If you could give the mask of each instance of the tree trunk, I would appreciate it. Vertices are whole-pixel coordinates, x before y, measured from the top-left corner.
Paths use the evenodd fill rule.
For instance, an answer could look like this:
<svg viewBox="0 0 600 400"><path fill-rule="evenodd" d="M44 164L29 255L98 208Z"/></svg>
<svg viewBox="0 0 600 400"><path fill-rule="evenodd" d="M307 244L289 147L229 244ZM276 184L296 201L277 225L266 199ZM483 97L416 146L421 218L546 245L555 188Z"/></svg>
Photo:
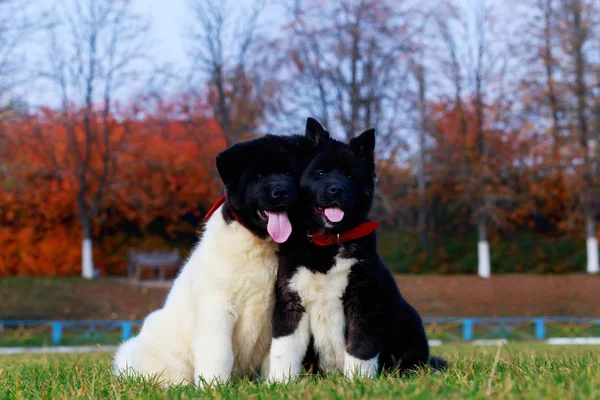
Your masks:
<svg viewBox="0 0 600 400"><path fill-rule="evenodd" d="M553 163L552 167L557 169L561 175L560 151L559 106L555 88L554 75L554 70L555 62L552 51L552 33L553 12L552 0L546 0L544 15L544 55L543 57L546 75L547 95L552 117L552 130L553 144L552 151Z"/></svg>
<svg viewBox="0 0 600 400"><path fill-rule="evenodd" d="M359 42L360 38L358 22L354 28L352 34L353 41L352 48L351 80L350 85L350 122L347 131L347 135L348 141L357 134L357 127L356 127L359 114L359 110L360 104L359 100L360 90L358 80L358 64L360 60Z"/></svg>
<svg viewBox="0 0 600 400"><path fill-rule="evenodd" d="M83 235L82 248L82 277L85 279L94 279L94 266L93 261L92 242L91 227L91 223L87 218L82 218Z"/></svg>
<svg viewBox="0 0 600 400"><path fill-rule="evenodd" d="M485 215L481 214L477 219L478 239L478 275L482 278L488 278L491 276L490 253L489 244L487 238L487 219Z"/></svg>
<svg viewBox="0 0 600 400"><path fill-rule="evenodd" d="M223 74L223 67L218 65L215 69L213 78L217 91L218 98L216 107L212 108L217 110L216 114L219 124L220 122L221 127L225 134L226 146L228 147L236 142L236 138L233 135L229 110L227 103L225 85Z"/></svg>
<svg viewBox="0 0 600 400"><path fill-rule="evenodd" d="M593 171L593 157L590 153L589 145L590 135L588 127L587 114L587 95L588 91L585 78L585 70L587 66L584 56L584 45L587 38L583 24L582 9L582 5L580 1L574 1L569 4L572 17L573 28L573 57L575 73L575 83L576 107L577 117L580 133L580 143L583 154L583 174L585 186L583 199L586 236L587 258L587 273L598 273L598 244L596 236L595 217L594 212L596 208L592 200L595 183Z"/></svg>
<svg viewBox="0 0 600 400"><path fill-rule="evenodd" d="M600 272L599 260L598 255L598 243L596 233L596 226L594 216L592 212L586 212L585 220L586 232L587 261L587 272L591 274L595 274Z"/></svg>
<svg viewBox="0 0 600 400"><path fill-rule="evenodd" d="M425 87L424 70L422 65L417 65L417 77L419 88L419 94L418 98L419 104L419 149L418 172L418 185L419 203L418 226L419 237L421 248L424 249L427 247L426 222L427 216L426 191L425 162L425 124L426 120L425 99Z"/></svg>

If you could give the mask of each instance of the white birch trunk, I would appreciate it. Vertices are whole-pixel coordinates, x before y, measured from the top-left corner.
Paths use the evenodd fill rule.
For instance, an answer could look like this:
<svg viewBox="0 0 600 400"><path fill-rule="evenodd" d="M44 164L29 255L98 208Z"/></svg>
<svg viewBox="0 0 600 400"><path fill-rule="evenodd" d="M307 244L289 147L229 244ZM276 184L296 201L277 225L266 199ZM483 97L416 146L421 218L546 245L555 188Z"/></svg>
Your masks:
<svg viewBox="0 0 600 400"><path fill-rule="evenodd" d="M486 222L485 218L479 218L478 225L478 273L479 277L484 278L490 278L491 274L490 255L490 251L489 244L487 238Z"/></svg>
<svg viewBox="0 0 600 400"><path fill-rule="evenodd" d="M587 272L591 274L595 274L600 272L599 260L598 251L598 241L596 235L595 223L593 215L586 215L586 237L587 259Z"/></svg>
<svg viewBox="0 0 600 400"><path fill-rule="evenodd" d="M489 244L487 240L478 241L478 275L482 278L490 278L491 274L490 255Z"/></svg>
<svg viewBox="0 0 600 400"><path fill-rule="evenodd" d="M82 277L85 279L93 279L94 275L94 269L92 251L92 238L84 238L82 245Z"/></svg>

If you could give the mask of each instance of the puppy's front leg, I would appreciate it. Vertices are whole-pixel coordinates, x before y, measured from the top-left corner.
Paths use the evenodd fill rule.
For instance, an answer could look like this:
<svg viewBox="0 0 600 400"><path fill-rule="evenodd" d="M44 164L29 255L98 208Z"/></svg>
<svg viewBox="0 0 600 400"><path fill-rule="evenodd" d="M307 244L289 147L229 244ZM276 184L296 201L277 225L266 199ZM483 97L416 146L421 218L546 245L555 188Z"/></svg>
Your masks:
<svg viewBox="0 0 600 400"><path fill-rule="evenodd" d="M195 384L202 387L204 383L210 384L216 381L223 382L228 380L233 369L234 357L232 346L232 333L236 318L236 314L231 303L224 299L212 300L199 306L197 323L194 336L194 360Z"/></svg>
<svg viewBox="0 0 600 400"><path fill-rule="evenodd" d="M380 334L382 321L378 313L377 307L369 297L369 292L363 287L359 288L361 289L349 287L344 297L344 305L347 324L347 337L346 350L344 358L344 375L349 378L361 377L372 378L375 376L379 368L379 355L382 349L381 338Z"/></svg>
<svg viewBox="0 0 600 400"><path fill-rule="evenodd" d="M299 296L288 288L282 288L278 281L276 287L276 300L273 318L273 338L270 351L269 368L268 380L273 381L282 382L298 376L300 372L301 365L309 344L309 324L308 317L302 304Z"/></svg>

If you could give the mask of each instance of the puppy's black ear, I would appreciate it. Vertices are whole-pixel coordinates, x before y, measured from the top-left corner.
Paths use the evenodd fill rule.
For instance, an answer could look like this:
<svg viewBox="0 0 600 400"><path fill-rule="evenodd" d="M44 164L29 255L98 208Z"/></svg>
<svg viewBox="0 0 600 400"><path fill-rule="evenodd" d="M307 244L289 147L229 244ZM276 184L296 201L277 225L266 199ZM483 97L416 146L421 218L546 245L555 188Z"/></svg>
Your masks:
<svg viewBox="0 0 600 400"><path fill-rule="evenodd" d="M351 139L349 144L356 155L363 160L372 161L374 160L375 138L375 129L370 129L365 131L358 136Z"/></svg>
<svg viewBox="0 0 600 400"><path fill-rule="evenodd" d="M328 140L330 136L329 134L315 118L309 117L307 120L305 135L314 145L318 145Z"/></svg>
<svg viewBox="0 0 600 400"><path fill-rule="evenodd" d="M216 164L218 172L225 186L227 187L238 180L243 172L247 164L248 151L249 151L247 143L238 143L219 153L216 158Z"/></svg>

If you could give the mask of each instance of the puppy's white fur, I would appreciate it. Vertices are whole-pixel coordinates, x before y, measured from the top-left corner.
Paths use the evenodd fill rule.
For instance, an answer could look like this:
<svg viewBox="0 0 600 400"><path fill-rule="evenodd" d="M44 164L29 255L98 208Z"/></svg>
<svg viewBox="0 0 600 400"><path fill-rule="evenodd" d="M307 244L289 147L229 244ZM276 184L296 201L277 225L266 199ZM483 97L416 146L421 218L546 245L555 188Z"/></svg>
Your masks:
<svg viewBox="0 0 600 400"><path fill-rule="evenodd" d="M348 275L352 266L358 261L353 258L344 258L337 256L334 265L326 274L311 271L305 267L300 267L290 280L289 287L299 295L306 313L297 328L291 335L273 340L270 360L271 364L269 379L281 381L298 375L300 369L297 365L299 356L301 362L308 345L308 340L297 340L301 338L313 336L315 350L318 355L320 368L328 372L345 371L345 355L346 345L344 335L346 321L342 302L342 298L348 283ZM277 352L273 351L279 346L286 347ZM299 341L304 344L302 349L299 345Z"/></svg>
<svg viewBox="0 0 600 400"><path fill-rule="evenodd" d="M121 345L115 356L113 370L115 374L140 374L148 376L158 376L163 383L172 384L191 382L199 383L216 381L226 381L232 374L241 375L258 372L268 366L268 354L271 338L271 321L274 303L273 291L277 264L276 245L271 239L261 240L236 221L226 224L220 208L209 220L202 238L175 281L163 307L151 313L145 320L139 334Z"/></svg>
<svg viewBox="0 0 600 400"><path fill-rule="evenodd" d="M309 320L307 315L303 315L296 330L290 335L273 339L271 344L270 355L269 375L268 378L270 381L283 382L299 375L303 359L309 344Z"/></svg>
<svg viewBox="0 0 600 400"><path fill-rule="evenodd" d="M355 357L345 352L344 369L344 375L349 378L372 378L376 375L378 367L378 362L379 354L371 359L367 360L363 360Z"/></svg>

